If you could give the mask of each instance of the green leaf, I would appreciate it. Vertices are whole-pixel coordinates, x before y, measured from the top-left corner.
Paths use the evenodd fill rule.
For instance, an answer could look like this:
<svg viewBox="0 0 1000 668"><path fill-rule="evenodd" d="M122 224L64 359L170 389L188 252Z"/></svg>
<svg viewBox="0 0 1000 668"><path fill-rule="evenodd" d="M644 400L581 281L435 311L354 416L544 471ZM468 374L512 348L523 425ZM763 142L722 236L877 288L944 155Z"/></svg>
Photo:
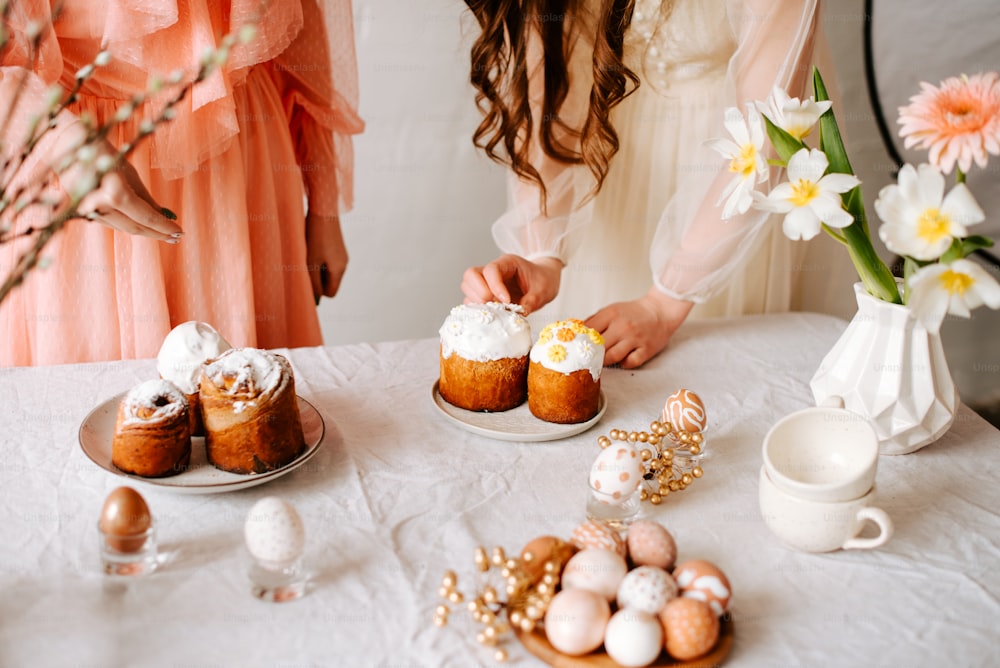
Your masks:
<svg viewBox="0 0 1000 668"><path fill-rule="evenodd" d="M765 115L764 118L767 134L778 155L786 164L791 157L801 149L806 148L805 144L771 122Z"/></svg>
<svg viewBox="0 0 1000 668"><path fill-rule="evenodd" d="M847 174L853 173L832 107L819 118L820 140L820 147L827 156L829 163L828 171ZM816 101L829 101L828 94L818 69L814 69L814 76L813 76Z"/></svg>
<svg viewBox="0 0 1000 668"><path fill-rule="evenodd" d="M963 257L963 245L962 240L955 238L952 242L948 249L940 256L939 261L943 264L949 264L954 261Z"/></svg>
<svg viewBox="0 0 1000 668"><path fill-rule="evenodd" d="M962 240L962 253L961 257L965 257L977 250L985 248L991 248L994 244L993 240L988 237L977 235L973 235Z"/></svg>

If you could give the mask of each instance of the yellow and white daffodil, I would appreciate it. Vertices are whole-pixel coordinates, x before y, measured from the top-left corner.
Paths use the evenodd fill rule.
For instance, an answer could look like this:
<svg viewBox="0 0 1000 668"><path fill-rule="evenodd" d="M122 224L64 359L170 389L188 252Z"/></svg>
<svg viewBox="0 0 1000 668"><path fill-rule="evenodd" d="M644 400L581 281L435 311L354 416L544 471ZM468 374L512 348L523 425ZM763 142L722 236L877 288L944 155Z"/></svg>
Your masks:
<svg viewBox="0 0 1000 668"><path fill-rule="evenodd" d="M823 222L830 227L841 228L851 225L855 218L843 208L840 194L848 191L860 184L860 180L849 174L833 173L824 175L829 163L825 154L818 149L804 149L795 153L789 160L787 168L788 181L775 186L767 196L754 192L755 207L762 210L786 214L783 223L783 231L791 240L810 239L820 233Z"/></svg>
<svg viewBox="0 0 1000 668"><path fill-rule="evenodd" d="M879 236L890 251L924 261L938 259L951 245L954 238L964 238L967 234L966 226L982 222L986 217L965 184L959 183L945 196L945 176L931 164L922 164L916 168L908 164L901 167L897 184L888 185L881 190L874 204L875 209L884 224L879 228Z"/></svg>
<svg viewBox="0 0 1000 668"><path fill-rule="evenodd" d="M757 110L765 116L776 126L800 141L810 133L822 114L829 110L832 105L830 101L817 102L811 97L803 101L798 98L793 98L780 88L775 86L766 102L756 102Z"/></svg>
<svg viewBox="0 0 1000 668"><path fill-rule="evenodd" d="M909 279L911 292L909 306L915 318L920 321L929 332L937 334L946 313L968 318L971 310L984 304L994 309L1000 308L1000 285L982 266L969 259L958 259L949 264L936 263L925 266L913 274Z"/></svg>
<svg viewBox="0 0 1000 668"><path fill-rule="evenodd" d="M716 204L720 204L725 200L722 215L723 220L748 211L753 203L753 195L756 185L768 179L768 164L762 153L764 138L763 122L758 113L748 103L746 119L737 108L732 106L725 111L724 126L734 139L721 138L708 141L706 145L730 160L728 170L735 175L722 192Z"/></svg>

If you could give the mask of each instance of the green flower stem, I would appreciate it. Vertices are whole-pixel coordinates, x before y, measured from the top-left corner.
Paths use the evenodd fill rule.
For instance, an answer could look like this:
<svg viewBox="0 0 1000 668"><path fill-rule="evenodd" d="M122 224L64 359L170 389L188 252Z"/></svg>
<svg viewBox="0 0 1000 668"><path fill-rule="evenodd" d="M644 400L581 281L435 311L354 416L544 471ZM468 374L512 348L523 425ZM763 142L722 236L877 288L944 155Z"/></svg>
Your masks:
<svg viewBox="0 0 1000 668"><path fill-rule="evenodd" d="M956 184L962 183L966 183L966 175L964 171L960 168L956 166Z"/></svg>
<svg viewBox="0 0 1000 668"><path fill-rule="evenodd" d="M902 300L894 276L876 252L872 243L866 217L862 193L859 185L842 196L844 207L854 218L854 222L840 231L846 241L848 252L859 276L870 295L887 302L901 304ZM832 108L822 115L819 120L820 146L829 161L829 172L854 174ZM828 101L829 97L818 68L813 70L813 81L816 101Z"/></svg>

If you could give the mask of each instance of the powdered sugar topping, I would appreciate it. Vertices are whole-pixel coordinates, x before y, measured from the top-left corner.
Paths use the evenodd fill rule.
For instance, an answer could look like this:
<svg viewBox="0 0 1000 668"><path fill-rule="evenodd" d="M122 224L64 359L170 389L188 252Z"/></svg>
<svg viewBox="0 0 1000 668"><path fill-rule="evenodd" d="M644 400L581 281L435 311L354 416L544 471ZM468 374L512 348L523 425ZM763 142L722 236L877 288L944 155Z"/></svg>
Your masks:
<svg viewBox="0 0 1000 668"><path fill-rule="evenodd" d="M205 375L219 388L228 388L227 393L232 396L255 396L273 392L281 383L283 370L291 373L290 365L284 357L264 350L251 348L235 348L227 351L204 367Z"/></svg>
<svg viewBox="0 0 1000 668"><path fill-rule="evenodd" d="M174 383L161 379L154 379L142 383L132 388L126 395L123 401L123 418L125 424L152 423L175 417L188 407L188 402L186 397ZM142 417L141 413L147 417Z"/></svg>
<svg viewBox="0 0 1000 668"><path fill-rule="evenodd" d="M189 395L197 392L201 369L203 363L220 355L232 347L210 324L194 321L189 321L177 326L165 337L157 356L157 369L160 376L173 382L180 390Z"/></svg>

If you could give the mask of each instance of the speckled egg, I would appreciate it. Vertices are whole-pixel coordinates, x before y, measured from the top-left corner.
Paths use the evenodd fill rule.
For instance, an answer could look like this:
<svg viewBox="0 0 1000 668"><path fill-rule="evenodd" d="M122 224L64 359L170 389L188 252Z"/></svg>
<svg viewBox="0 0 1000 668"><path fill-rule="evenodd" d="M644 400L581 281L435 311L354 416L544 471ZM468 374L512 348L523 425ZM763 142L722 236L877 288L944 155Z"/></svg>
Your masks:
<svg viewBox="0 0 1000 668"><path fill-rule="evenodd" d="M618 531L604 523L592 520L588 520L575 528L570 537L570 543L581 549L592 548L607 549L615 552L624 558L626 554L626 547L625 542Z"/></svg>
<svg viewBox="0 0 1000 668"><path fill-rule="evenodd" d="M597 498L603 503L610 505L619 505L636 491L642 479L642 462L637 450L630 442L615 442L601 450L592 465L589 477L590 486L598 493Z"/></svg>
<svg viewBox="0 0 1000 668"><path fill-rule="evenodd" d="M647 520L636 520L628 528L626 540L629 559L635 566L654 566L670 571L674 565L677 554L676 542L668 530L658 523Z"/></svg>
<svg viewBox="0 0 1000 668"><path fill-rule="evenodd" d="M718 640L720 629L719 619L705 602L681 597L673 600L666 605L659 615L665 634L665 647L670 656L681 661L691 660L709 652Z"/></svg>
<svg viewBox="0 0 1000 668"><path fill-rule="evenodd" d="M661 568L649 566L641 566L628 572L620 582L617 593L617 601L619 608L631 608L655 615L671 600L678 596L678 587L671 575Z"/></svg>
<svg viewBox="0 0 1000 668"><path fill-rule="evenodd" d="M712 563L704 560L691 560L678 565L672 573L681 591L681 596L706 602L717 616L721 616L727 609L731 596L731 588L727 577L719 568Z"/></svg>
<svg viewBox="0 0 1000 668"><path fill-rule="evenodd" d="M577 551L577 547L555 536L540 536L526 543L519 556L522 566L534 582L540 579L544 573L545 562L551 561L555 564L557 572L561 572L566 563Z"/></svg>
<svg viewBox="0 0 1000 668"><path fill-rule="evenodd" d="M633 609L621 609L612 616L605 629L604 646L609 657L619 665L628 668L646 666L654 662L664 646L662 625L656 616Z"/></svg>
<svg viewBox="0 0 1000 668"><path fill-rule="evenodd" d="M624 559L616 553L605 549L587 548L574 555L567 563L562 573L561 584L564 589L578 588L593 591L600 594L608 601L614 600L620 583L627 571L627 566Z"/></svg>
<svg viewBox="0 0 1000 668"><path fill-rule="evenodd" d="M605 629L611 613L609 603L603 596L585 589L563 589L552 598L544 618L544 627L547 638L554 648L566 655L578 656L592 652L600 646L604 639Z"/></svg>
<svg viewBox="0 0 1000 668"><path fill-rule="evenodd" d="M291 504L277 497L266 497L261 499L253 506L248 515L244 527L244 536L248 552L266 567L281 568L293 562L303 555L305 543L305 532L303 523L297 511Z"/></svg>
<svg viewBox="0 0 1000 668"><path fill-rule="evenodd" d="M692 433L704 431L707 421L707 416L703 402L697 394L687 389L680 389L667 398L660 421L669 422L675 427Z"/></svg>

